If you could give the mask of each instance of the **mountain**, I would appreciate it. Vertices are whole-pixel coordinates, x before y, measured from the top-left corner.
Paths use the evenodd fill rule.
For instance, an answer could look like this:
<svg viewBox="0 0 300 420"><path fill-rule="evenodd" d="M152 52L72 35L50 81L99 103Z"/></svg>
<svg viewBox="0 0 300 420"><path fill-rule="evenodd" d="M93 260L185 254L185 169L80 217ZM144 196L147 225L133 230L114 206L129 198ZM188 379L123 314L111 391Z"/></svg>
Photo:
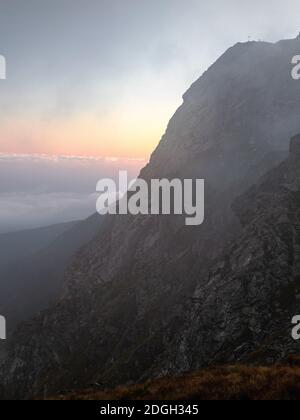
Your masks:
<svg viewBox="0 0 300 420"><path fill-rule="evenodd" d="M0 313L5 316L11 333L17 324L31 317L40 311L47 308L60 294L63 281L63 273L71 258L84 244L88 243L99 230L101 225L101 218L97 214L84 221L74 222L37 229L0 235L1 252L0 265Z"/></svg>
<svg viewBox="0 0 300 420"><path fill-rule="evenodd" d="M66 223L28 230L3 234L0 234L0 246L1 250L0 259L0 267L6 266L12 263L14 264L17 260L21 260L31 256L38 252L49 244L66 231L74 227L77 222L69 222L71 223Z"/></svg>
<svg viewBox="0 0 300 420"><path fill-rule="evenodd" d="M182 216L108 216L100 233L76 255L65 274L63 292L58 302L42 314L18 329L11 340L9 353L1 372L3 395L12 398L28 398L38 395L53 395L60 389L83 388L93 381L113 385L137 381L195 364L184 362L187 355L181 350L182 343L173 339L179 336L191 341L193 328L200 334L196 341L204 340L202 330L197 330L193 316L189 317L189 308L208 285L207 279L216 261L223 261L225 251L243 234L244 228L238 213L231 210L232 203L252 185L260 182L260 177L287 157L290 137L300 131L300 84L291 78L291 58L299 52L300 39L275 43L252 42L234 45L185 93L183 103L171 120L167 130L146 168L142 170L140 177L148 181L152 178L205 178L205 223L198 227L186 227ZM196 362L202 365L211 360L208 345L206 354ZM236 318L233 328L238 329L244 319ZM204 314L209 319L214 317L216 308L206 307L214 312ZM224 290L224 298L231 299L229 288ZM238 310L244 304L242 295ZM232 300L231 311L236 308Z"/></svg>

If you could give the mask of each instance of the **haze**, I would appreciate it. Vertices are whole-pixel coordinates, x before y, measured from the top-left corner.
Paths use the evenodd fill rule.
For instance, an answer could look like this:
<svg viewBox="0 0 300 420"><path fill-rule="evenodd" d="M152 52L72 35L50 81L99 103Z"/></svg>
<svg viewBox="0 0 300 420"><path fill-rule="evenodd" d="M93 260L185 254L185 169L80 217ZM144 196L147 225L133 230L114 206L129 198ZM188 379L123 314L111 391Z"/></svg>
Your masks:
<svg viewBox="0 0 300 420"><path fill-rule="evenodd" d="M181 102L182 95L194 80L200 76L227 48L239 41L256 40L276 41L282 38L294 37L300 31L299 18L300 6L297 0L276 1L266 0L256 0L249 2L214 0L207 2L196 0L88 0L54 0L50 1L30 0L0 0L0 52L7 60L7 81L0 80L0 152L16 160L16 155L39 155L90 156L100 158L112 157L121 158L120 169L126 169L123 159L139 159L144 162L158 143L167 125L169 119ZM10 225L25 225L19 211L25 200L18 189L12 186L4 192L0 192L1 209L0 224L5 225L10 213ZM54 182L48 179L49 185L40 185L39 191L67 195L72 192L64 181ZM90 195L99 177L93 175L84 193ZM36 222L60 221L60 217L51 217ZM18 197L15 202L7 201L7 194ZM74 176L74 182L79 182L80 170ZM30 194L37 194L35 181ZM17 171L12 185L18 183ZM28 188L20 192L27 197ZM135 167L136 174L142 162ZM37 195L35 203L41 203ZM104 173L102 168L97 175ZM10 169L10 182L13 177ZM3 173L3 161L0 161Z"/></svg>

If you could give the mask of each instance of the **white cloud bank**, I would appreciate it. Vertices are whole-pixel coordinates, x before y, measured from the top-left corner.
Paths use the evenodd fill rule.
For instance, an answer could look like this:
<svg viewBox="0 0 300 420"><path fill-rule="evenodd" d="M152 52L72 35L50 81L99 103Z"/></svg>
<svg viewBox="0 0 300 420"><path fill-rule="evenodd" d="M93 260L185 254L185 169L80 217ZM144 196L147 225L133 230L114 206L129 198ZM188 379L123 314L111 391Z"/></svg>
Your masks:
<svg viewBox="0 0 300 420"><path fill-rule="evenodd" d="M79 156L18 155L0 154L0 233L31 228L86 218L96 211L96 202L99 194L96 193L96 185L100 178L108 178L117 179L119 170L127 170L131 179L136 177L140 169L146 162L142 160L116 158L112 157L106 158Z"/></svg>

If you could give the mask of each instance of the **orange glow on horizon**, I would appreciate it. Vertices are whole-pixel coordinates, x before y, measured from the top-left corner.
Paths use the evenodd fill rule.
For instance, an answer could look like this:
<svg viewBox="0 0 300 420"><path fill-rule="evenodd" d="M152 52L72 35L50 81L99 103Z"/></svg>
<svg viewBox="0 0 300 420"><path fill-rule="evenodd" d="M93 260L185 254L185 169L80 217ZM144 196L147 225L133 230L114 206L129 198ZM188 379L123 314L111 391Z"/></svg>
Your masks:
<svg viewBox="0 0 300 420"><path fill-rule="evenodd" d="M0 153L33 154L66 155L95 156L113 156L121 158L147 159L156 147L165 130L170 111L156 109L151 112L133 111L120 112L113 115L92 115L82 114L66 119L40 119L33 116L8 118L2 121L0 125Z"/></svg>

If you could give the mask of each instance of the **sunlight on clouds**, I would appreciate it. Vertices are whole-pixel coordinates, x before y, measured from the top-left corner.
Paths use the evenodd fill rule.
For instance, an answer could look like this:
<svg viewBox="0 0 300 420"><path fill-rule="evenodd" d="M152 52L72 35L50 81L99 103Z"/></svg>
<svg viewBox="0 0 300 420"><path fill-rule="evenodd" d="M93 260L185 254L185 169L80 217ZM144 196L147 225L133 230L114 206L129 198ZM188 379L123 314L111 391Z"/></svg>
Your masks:
<svg viewBox="0 0 300 420"><path fill-rule="evenodd" d="M167 127L168 121L182 101L181 95L178 91L184 92L189 86L190 82L186 81L180 70L175 66L171 69L166 69L158 74L149 70L138 75L134 73L113 91L115 100L107 107L100 94L98 104L94 103L93 107L83 102L82 107L65 114L61 114L58 109L47 112L47 107L40 106L40 109L28 107L20 112L11 113L7 116L1 118L0 131L0 152L5 153L40 154L97 156L108 157L120 157L148 159L159 142Z"/></svg>

